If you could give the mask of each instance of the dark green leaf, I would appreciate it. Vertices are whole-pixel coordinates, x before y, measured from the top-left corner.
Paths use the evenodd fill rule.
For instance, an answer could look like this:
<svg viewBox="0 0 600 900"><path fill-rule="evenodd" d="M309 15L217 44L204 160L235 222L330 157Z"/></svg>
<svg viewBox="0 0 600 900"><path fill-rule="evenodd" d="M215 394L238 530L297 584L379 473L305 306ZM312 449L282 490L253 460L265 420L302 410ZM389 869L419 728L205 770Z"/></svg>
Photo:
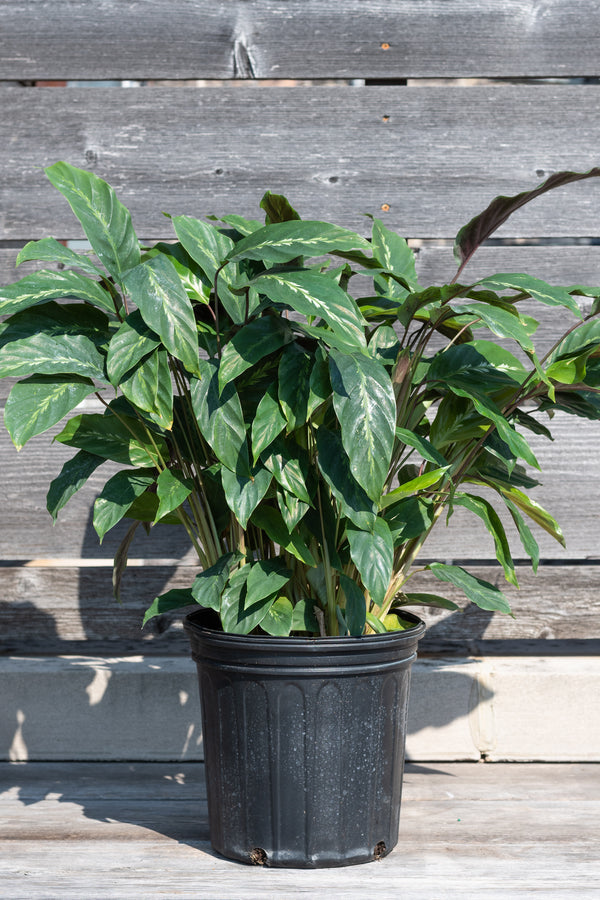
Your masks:
<svg viewBox="0 0 600 900"><path fill-rule="evenodd" d="M288 432L296 429L305 424L308 413L308 402L310 390L310 378L313 360L311 355L300 347L297 343L293 342L285 347L281 356L278 371L278 399L288 424Z"/></svg>
<svg viewBox="0 0 600 900"><path fill-rule="evenodd" d="M275 223L296 220L300 220L301 217L284 196L272 193L268 190L264 195L260 203L260 207L265 211L267 225Z"/></svg>
<svg viewBox="0 0 600 900"><path fill-rule="evenodd" d="M145 323L139 311L135 310L127 316L126 320L122 323L111 339L108 349L106 367L112 385L118 386L124 375L160 344L160 339Z"/></svg>
<svg viewBox="0 0 600 900"><path fill-rule="evenodd" d="M294 608L290 600L284 596L279 596L269 608L265 617L261 620L260 627L270 635L284 637L289 635L292 629L293 625Z"/></svg>
<svg viewBox="0 0 600 900"><path fill-rule="evenodd" d="M246 583L246 604L253 604L280 592L283 587L288 583L293 573L287 567L283 558L274 558L266 560L259 560L250 564L251 570Z"/></svg>
<svg viewBox="0 0 600 900"><path fill-rule="evenodd" d="M168 352L182 363L192 373L198 373L198 340L194 313L192 305L183 287L173 263L165 256L157 256L138 266L127 274L124 280L125 287L146 323L160 338Z"/></svg>
<svg viewBox="0 0 600 900"><path fill-rule="evenodd" d="M66 462L58 476L51 482L47 495L47 510L55 521L58 514L68 501L87 481L96 468L104 463L105 459L81 449L76 455Z"/></svg>
<svg viewBox="0 0 600 900"><path fill-rule="evenodd" d="M404 445L409 446L417 450L422 457L426 460L436 464L439 467L448 467L447 461L439 451L427 440L409 429L398 427L396 429L396 435Z"/></svg>
<svg viewBox="0 0 600 900"><path fill-rule="evenodd" d="M189 589L172 589L155 598L150 606L146 611L143 619L142 628L153 618L180 608L186 607L194 604L194 599Z"/></svg>
<svg viewBox="0 0 600 900"><path fill-rule="evenodd" d="M262 467L256 468L251 476L236 474L229 469L223 466L221 470L222 484L227 504L242 527L246 528L248 521L265 495L271 483L272 477L271 473Z"/></svg>
<svg viewBox="0 0 600 900"><path fill-rule="evenodd" d="M66 266L78 268L82 271L97 278L106 276L104 272L89 259L87 255L76 252L53 238L50 237L35 241L31 241L22 248L17 257L15 265L20 266L23 262L34 260L39 261L52 262Z"/></svg>
<svg viewBox="0 0 600 900"><path fill-rule="evenodd" d="M43 333L6 343L0 350L0 377L15 376L72 374L105 381L104 366L104 359L90 339L83 335L49 335Z"/></svg>
<svg viewBox="0 0 600 900"><path fill-rule="evenodd" d="M539 564L539 547L530 529L529 529L515 504L510 500L508 496L504 495L504 501L512 517L519 534L522 543L526 553L530 556L534 573L536 572Z"/></svg>
<svg viewBox="0 0 600 900"><path fill-rule="evenodd" d="M192 593L193 599L205 608L210 608L218 612L220 612L221 596L233 568L239 564L244 557L239 551L228 553L221 557L214 565L198 574L195 579L192 586Z"/></svg>
<svg viewBox="0 0 600 900"><path fill-rule="evenodd" d="M578 318L582 318L581 310L577 302L564 287L552 286L542 280L526 274L518 273L501 273L485 279L478 284L484 289L501 290L506 289L518 291L527 294L540 303L551 306L562 306L572 311Z"/></svg>
<svg viewBox="0 0 600 900"><path fill-rule="evenodd" d="M269 597L253 604L246 604L246 583L251 571L251 565L247 564L233 572L223 593L221 603L221 618L224 631L230 633L247 634L260 624L275 599Z"/></svg>
<svg viewBox="0 0 600 900"><path fill-rule="evenodd" d="M80 222L95 253L113 277L120 283L125 272L138 264L140 260L139 244L132 225L130 213L118 200L114 191L106 182L90 172L76 168L64 162L59 162L45 169L45 173L55 188L63 194Z"/></svg>
<svg viewBox="0 0 600 900"><path fill-rule="evenodd" d="M310 469L308 458L305 450L292 439L277 437L261 455L261 460L263 464L273 475L278 483L287 491L305 503L312 504L312 499L309 487Z"/></svg>
<svg viewBox="0 0 600 900"><path fill-rule="evenodd" d="M157 449L163 459L168 457L166 444L160 436L154 434L154 442L151 441L143 425L136 419L121 415L118 417L110 413L104 415L94 414L83 414L72 418L56 438L57 441L119 463L139 467L155 466L157 462Z"/></svg>
<svg viewBox="0 0 600 900"><path fill-rule="evenodd" d="M198 361L200 377L191 380L191 393L192 405L201 433L219 460L232 472L244 478L248 478L251 472L245 424L240 400L233 382L226 383L220 394L219 389L220 366L216 359Z"/></svg>
<svg viewBox="0 0 600 900"><path fill-rule="evenodd" d="M296 602L293 608L292 625L291 630L295 632L308 632L312 634L319 631L319 625L314 610L315 604L313 600L307 598L303 598Z"/></svg>
<svg viewBox="0 0 600 900"><path fill-rule="evenodd" d="M170 513L179 509L193 490L193 483L191 479L185 477L182 472L176 469L163 469L160 473L157 480L157 493L159 504L155 519L155 523Z"/></svg>
<svg viewBox="0 0 600 900"><path fill-rule="evenodd" d="M366 621L366 602L364 594L357 584L345 575L340 574L339 579L341 588L345 596L344 619L350 635L353 636L358 636L362 635Z"/></svg>
<svg viewBox="0 0 600 900"><path fill-rule="evenodd" d="M261 453L270 445L286 426L286 419L279 404L277 394L277 385L273 382L259 403L252 424L252 443L253 461L255 465Z"/></svg>
<svg viewBox="0 0 600 900"><path fill-rule="evenodd" d="M175 231L181 243L189 254L201 267L212 284L218 271L234 245L232 240L212 225L187 216L175 216L173 220ZM245 320L245 298L230 291L222 276L217 285L219 299L234 323L239 324ZM227 270L228 275L237 281L237 266L230 266Z"/></svg>
<svg viewBox="0 0 600 900"><path fill-rule="evenodd" d="M515 487L505 487L499 486L504 496L510 500L523 512L564 547L567 545L561 530L557 522L542 506Z"/></svg>
<svg viewBox="0 0 600 900"><path fill-rule="evenodd" d="M351 356L331 350L329 364L334 406L341 428L342 443L350 461L351 472L370 498L377 503L388 475L396 429L396 403L390 376L384 367L373 358L357 354Z"/></svg>
<svg viewBox="0 0 600 900"><path fill-rule="evenodd" d="M5 404L4 423L17 449L21 449L30 438L47 430L58 422L96 389L91 380L75 376L35 376L14 385Z"/></svg>
<svg viewBox="0 0 600 900"><path fill-rule="evenodd" d="M288 324L275 316L265 316L251 321L240 329L223 349L219 372L219 387L221 392L228 383L253 366L265 357L274 354L290 340L292 336Z"/></svg>
<svg viewBox="0 0 600 900"><path fill-rule="evenodd" d="M230 261L243 258L269 261L275 263L284 263L301 256L317 257L338 250L351 250L357 248L369 250L371 246L367 240L348 230L329 223L308 221L288 221L267 225L239 241L229 255Z"/></svg>
<svg viewBox="0 0 600 900"><path fill-rule="evenodd" d="M94 504L93 524L101 543L105 534L120 521L124 518L131 504L156 481L156 473L152 470L133 469L118 472L108 480Z"/></svg>
<svg viewBox="0 0 600 900"><path fill-rule="evenodd" d="M168 354L164 349L157 349L144 360L138 364L126 378L121 379L120 388L127 399L136 407L146 413L147 417L164 429L170 430L173 423L173 389Z"/></svg>
<svg viewBox="0 0 600 900"><path fill-rule="evenodd" d="M343 447L341 437L336 433L321 426L317 431L318 466L324 478L340 506L343 513L359 528L367 530L374 528L375 516L375 506L365 491L354 477L350 469L350 464Z"/></svg>
<svg viewBox="0 0 600 900"><path fill-rule="evenodd" d="M346 532L350 548L350 555L373 602L378 606L382 606L392 575L394 555L394 547L393 538L388 525L382 517L376 517L373 532L358 529L352 525L348 525Z"/></svg>
<svg viewBox="0 0 600 900"><path fill-rule="evenodd" d="M507 537L504 528L498 515L492 504L484 498L466 493L458 492L453 497L453 504L467 509L479 517L484 523L487 529L493 538L495 546L496 557L504 569L506 580L518 587L518 582Z"/></svg>
<svg viewBox="0 0 600 900"><path fill-rule="evenodd" d="M404 239L384 226L381 220L375 219L373 223L372 238L373 255L386 270L401 276L406 280L412 290L419 291L419 286L415 266L415 259L414 254Z"/></svg>
<svg viewBox="0 0 600 900"><path fill-rule="evenodd" d="M468 599L479 607L483 609L511 614L510 607L507 599L501 591L493 585L475 577L461 567L434 562L426 566L438 580L454 584L466 595Z"/></svg>
<svg viewBox="0 0 600 900"><path fill-rule="evenodd" d="M400 597L400 602L396 599L394 604L399 606L410 605L414 605L429 606L456 611L460 608L457 604L438 595L427 593L403 593Z"/></svg>
<svg viewBox="0 0 600 900"><path fill-rule="evenodd" d="M110 296L95 280L75 272L67 270L62 271L40 270L26 276L22 279L0 288L0 315L9 315L51 300L66 298L81 299L109 311L114 314L115 310L114 304Z"/></svg>
<svg viewBox="0 0 600 900"><path fill-rule="evenodd" d="M253 286L272 301L286 305L302 315L309 317L317 316L322 318L338 336L351 345L361 349L366 346L364 331L366 324L354 299L325 274L303 269L285 269L263 273L253 280Z"/></svg>
<svg viewBox="0 0 600 900"><path fill-rule="evenodd" d="M315 567L317 562L304 542L296 532L290 532L287 528L280 512L272 507L263 504L252 513L251 522L258 528L264 530L267 535L273 542L308 566Z"/></svg>

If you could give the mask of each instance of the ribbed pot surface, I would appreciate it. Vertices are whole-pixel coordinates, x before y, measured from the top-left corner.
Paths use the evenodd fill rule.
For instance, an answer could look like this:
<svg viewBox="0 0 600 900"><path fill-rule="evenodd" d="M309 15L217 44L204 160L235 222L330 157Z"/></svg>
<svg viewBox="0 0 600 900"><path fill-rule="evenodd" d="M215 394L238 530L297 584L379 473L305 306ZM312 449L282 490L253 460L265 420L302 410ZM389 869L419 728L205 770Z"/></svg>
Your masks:
<svg viewBox="0 0 600 900"><path fill-rule="evenodd" d="M211 842L216 851L233 859L272 866L317 867L349 865L383 857L397 844L410 672L424 625L417 617L402 613L416 623L409 631L352 638L283 638L229 635L208 626L214 622L210 612L201 610L187 617L186 624L199 674Z"/></svg>

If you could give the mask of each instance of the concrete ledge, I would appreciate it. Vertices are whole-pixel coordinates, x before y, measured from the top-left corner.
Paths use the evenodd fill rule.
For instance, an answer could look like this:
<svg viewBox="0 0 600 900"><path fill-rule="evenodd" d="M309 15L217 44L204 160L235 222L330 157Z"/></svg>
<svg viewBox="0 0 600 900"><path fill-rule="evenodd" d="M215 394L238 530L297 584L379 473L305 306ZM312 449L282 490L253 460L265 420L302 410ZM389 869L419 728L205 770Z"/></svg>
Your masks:
<svg viewBox="0 0 600 900"><path fill-rule="evenodd" d="M196 667L186 658L117 658L60 657L56 658L0 658L0 758L6 760L126 760L154 761L203 759ZM589 657L505 657L482 659L418 660L413 669L406 755L413 761L489 760L542 761L600 761L600 707L596 699L600 693L600 659Z"/></svg>

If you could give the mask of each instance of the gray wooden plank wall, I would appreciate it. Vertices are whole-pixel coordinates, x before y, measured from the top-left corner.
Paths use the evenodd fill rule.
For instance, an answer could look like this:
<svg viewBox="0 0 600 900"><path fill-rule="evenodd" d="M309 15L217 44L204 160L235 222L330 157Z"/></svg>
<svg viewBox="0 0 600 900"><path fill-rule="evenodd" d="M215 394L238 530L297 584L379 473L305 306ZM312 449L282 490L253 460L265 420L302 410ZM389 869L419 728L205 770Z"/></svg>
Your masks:
<svg viewBox="0 0 600 900"><path fill-rule="evenodd" d="M0 284L13 279L15 252L28 240L48 235L71 240L82 236L64 200L46 183L41 168L62 158L111 180L132 212L139 235L149 240L172 237L162 210L199 216L240 211L255 216L264 190L285 192L304 216L332 220L366 232L365 212L378 217L416 243L421 281L444 282L454 274L450 242L458 228L496 196L525 190L558 169L585 170L597 165L600 142L600 58L596 52L600 23L594 0L535 2L520 0L436 2L357 0L230 0L219 5L203 0L172 0L166 15L164 3L146 0L142 17L135 4L47 0L4 0L0 44ZM102 480L94 476L53 527L45 511L45 486L67 455L42 435L17 455L4 431L0 436L0 653L187 653L178 619L163 621L142 637L138 621L145 601L166 587L183 585L194 562L184 539L175 527L152 540L136 539L132 556L153 564L130 569L122 608L111 603L108 561L120 538L118 528L99 548L90 523L90 509ZM536 442L547 477L535 496L561 520L567 537L567 552L540 534L543 562L537 580L523 572L521 593L514 596L516 621L470 609L466 614L432 614L424 651L572 652L597 646L599 565L597 499L600 487L597 449L600 426L558 416L555 443ZM469 267L474 277L496 271L529 271L556 283L599 283L600 180L559 190L522 211L497 234L505 243L484 248ZM471 560L483 578L499 579L487 538L465 512L459 536L441 527L426 553L446 559ZM142 88L38 87L38 82L140 79ZM546 315L541 328L548 341L561 313Z"/></svg>

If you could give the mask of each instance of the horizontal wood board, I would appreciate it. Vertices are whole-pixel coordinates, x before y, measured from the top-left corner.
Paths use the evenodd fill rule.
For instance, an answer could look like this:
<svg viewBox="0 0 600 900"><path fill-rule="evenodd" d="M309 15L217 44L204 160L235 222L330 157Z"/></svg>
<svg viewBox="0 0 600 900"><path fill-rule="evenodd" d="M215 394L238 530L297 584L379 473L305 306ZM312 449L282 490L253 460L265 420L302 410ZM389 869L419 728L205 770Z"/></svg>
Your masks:
<svg viewBox="0 0 600 900"><path fill-rule="evenodd" d="M590 76L600 74L597 46L600 32L595 0L533 2L529 0L455 0L451 3L440 0L337 0L230 0L216 5L212 0L171 0L167 12L161 0L145 0L143 5L106 0L100 4L84 0L6 0L3 4L3 37L0 52L0 78L9 80L58 79L86 79L373 78L479 76Z"/></svg>
<svg viewBox="0 0 600 900"><path fill-rule="evenodd" d="M189 643L181 625L187 608L159 617L140 630L144 611L156 595L172 588L189 588L198 570L191 566L161 565L130 567L124 578L121 605L113 599L110 568L66 566L53 567L0 566L0 655L81 654L94 655L189 655ZM521 591L506 585L499 567L467 564L470 573L500 586L508 594L515 618L467 605L463 594L451 585L441 585L427 572L414 577L413 590L441 593L460 605L460 611L412 608L426 622L428 630L419 648L420 655L437 652L479 655L485 652L508 652L494 643L512 642L525 653L548 654L556 643L563 652L581 651L580 643L589 639L600 641L600 609L597 600L600 589L600 565L542 566L535 577L527 567L518 567Z"/></svg>
<svg viewBox="0 0 600 900"><path fill-rule="evenodd" d="M562 169L586 170L597 164L597 147L600 140L600 87L542 85L529 87L496 84L466 89L454 86L417 88L332 86L277 88L163 88L131 90L116 88L6 90L2 96L3 114L0 123L0 240L19 241L50 235L64 239L81 237L81 232L65 200L48 183L40 169L60 159L89 168L113 184L123 202L131 208L139 235L162 238L170 233L161 211L200 216L236 212L255 216L264 191L285 192L304 218L319 218L367 231L366 213L383 217L387 224L411 238L451 237L498 194L514 194L537 185L550 173ZM520 211L497 235L515 237L588 236L597 234L600 184L597 179L557 190Z"/></svg>
<svg viewBox="0 0 600 900"><path fill-rule="evenodd" d="M0 801L3 811L0 839L0 875L6 897L48 898L48 884L62 899L86 896L92 883L95 897L122 900L171 896L248 900L319 896L325 891L333 898L361 900L366 896L397 897L399 889L406 900L449 900L457 896L469 900L523 900L536 897L592 899L599 889L597 832L600 814L598 765L527 765L459 763L407 765L404 778L399 846L381 863L340 869L307 871L267 869L241 865L216 856L209 846L203 765L186 763L154 764L26 763L0 766Z"/></svg>

